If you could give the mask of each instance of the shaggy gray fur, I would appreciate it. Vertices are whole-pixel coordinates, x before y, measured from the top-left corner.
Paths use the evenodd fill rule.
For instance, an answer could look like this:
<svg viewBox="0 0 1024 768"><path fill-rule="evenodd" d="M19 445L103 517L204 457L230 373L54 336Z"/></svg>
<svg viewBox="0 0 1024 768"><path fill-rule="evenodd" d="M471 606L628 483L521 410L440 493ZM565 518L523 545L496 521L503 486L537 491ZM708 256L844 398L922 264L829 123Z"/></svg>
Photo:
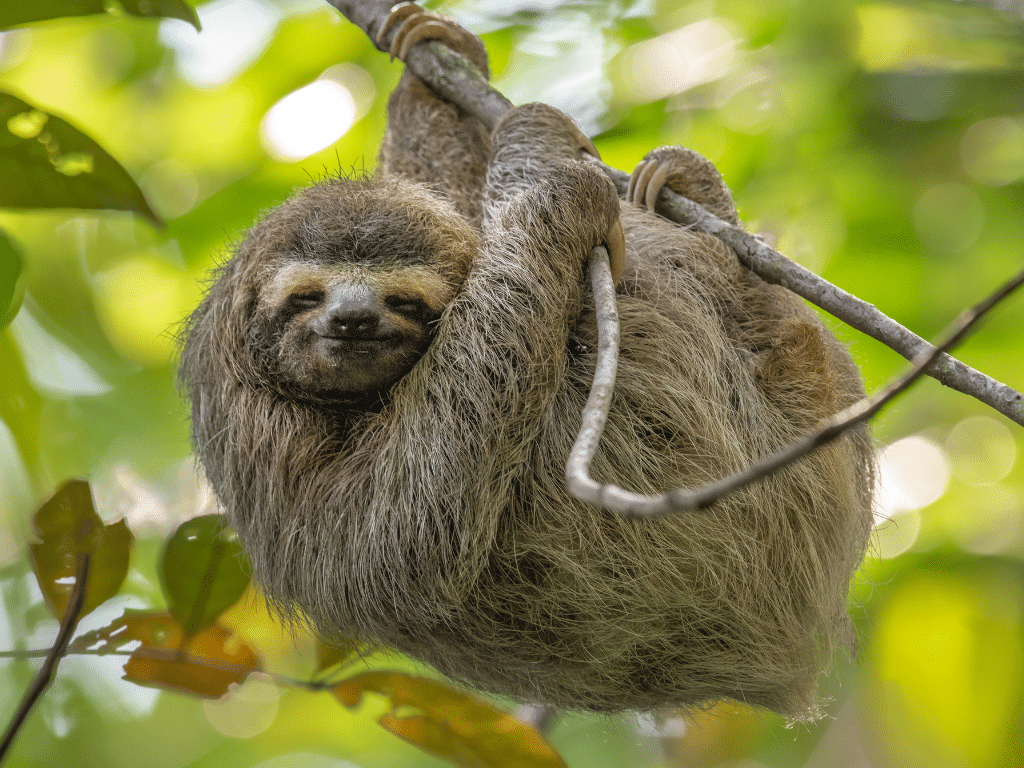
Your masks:
<svg viewBox="0 0 1024 768"><path fill-rule="evenodd" d="M515 109L488 138L466 115L437 99L408 73L394 95L379 177L365 182L334 180L311 187L265 217L226 264L186 332L180 374L192 402L195 447L219 499L252 556L255 578L286 615L304 616L327 638L350 637L393 647L484 690L564 708L608 711L693 705L727 696L801 719L816 715L815 680L837 645L853 644L845 599L870 529L871 447L867 431L857 431L699 513L636 521L575 501L562 479L592 376L596 333L582 265L620 214L620 204L605 177L578 161L577 135L562 114L538 104ZM623 352L609 421L592 469L595 479L645 493L708 482L781 447L863 393L858 374L846 351L798 299L746 272L724 244L622 203L628 260L619 295ZM259 360L260 288L275 270L300 258L313 258L385 283L411 258L435 268L455 293L423 358L378 401L359 405L288 392ZM390 238L392 259L360 259L329 246L356 238ZM692 169L706 179L689 187L694 195L719 176L702 158ZM719 180L711 186L719 204L727 192Z"/></svg>

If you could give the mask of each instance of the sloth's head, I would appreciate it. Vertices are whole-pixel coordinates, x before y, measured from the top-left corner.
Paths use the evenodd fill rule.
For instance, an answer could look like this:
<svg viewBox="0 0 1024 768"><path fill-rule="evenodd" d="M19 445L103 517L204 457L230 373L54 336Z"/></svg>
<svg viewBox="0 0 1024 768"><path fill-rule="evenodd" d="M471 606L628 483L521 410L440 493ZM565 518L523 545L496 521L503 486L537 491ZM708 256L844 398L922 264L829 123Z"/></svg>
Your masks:
<svg viewBox="0 0 1024 768"><path fill-rule="evenodd" d="M204 361L223 359L230 370L249 383L303 399L349 401L375 397L405 375L426 352L439 318L463 282L480 244L477 233L452 206L422 186L397 180L358 180L336 179L307 188L268 215L254 227L227 264L190 323L182 355L186 372L198 346L208 348L200 355Z"/></svg>

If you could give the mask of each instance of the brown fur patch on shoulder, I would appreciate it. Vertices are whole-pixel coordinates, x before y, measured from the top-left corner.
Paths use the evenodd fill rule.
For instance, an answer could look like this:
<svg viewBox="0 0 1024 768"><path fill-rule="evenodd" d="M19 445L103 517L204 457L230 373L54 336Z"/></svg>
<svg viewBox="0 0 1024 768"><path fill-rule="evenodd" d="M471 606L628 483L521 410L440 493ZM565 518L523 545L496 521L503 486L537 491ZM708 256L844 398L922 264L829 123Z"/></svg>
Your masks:
<svg viewBox="0 0 1024 768"><path fill-rule="evenodd" d="M838 411L842 404L841 392L820 327L807 321L793 319L782 324L772 342L771 348L762 354L762 360L756 371L756 379L771 392L774 399L783 400L794 413L803 413L811 424Z"/></svg>

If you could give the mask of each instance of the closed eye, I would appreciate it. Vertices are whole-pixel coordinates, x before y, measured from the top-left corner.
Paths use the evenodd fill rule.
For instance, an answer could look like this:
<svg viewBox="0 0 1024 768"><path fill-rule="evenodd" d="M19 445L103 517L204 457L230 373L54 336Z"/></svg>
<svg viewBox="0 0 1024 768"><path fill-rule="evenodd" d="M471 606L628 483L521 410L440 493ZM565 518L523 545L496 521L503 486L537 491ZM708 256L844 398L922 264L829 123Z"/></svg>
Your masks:
<svg viewBox="0 0 1024 768"><path fill-rule="evenodd" d="M390 309L400 314L410 317L420 319L431 314L429 307L423 299L411 294L404 294L403 293L390 295L384 298L384 302Z"/></svg>
<svg viewBox="0 0 1024 768"><path fill-rule="evenodd" d="M325 295L323 291L312 290L314 291L302 291L291 294L288 299L288 303L290 307L296 310L304 310L314 308L318 306L324 301Z"/></svg>

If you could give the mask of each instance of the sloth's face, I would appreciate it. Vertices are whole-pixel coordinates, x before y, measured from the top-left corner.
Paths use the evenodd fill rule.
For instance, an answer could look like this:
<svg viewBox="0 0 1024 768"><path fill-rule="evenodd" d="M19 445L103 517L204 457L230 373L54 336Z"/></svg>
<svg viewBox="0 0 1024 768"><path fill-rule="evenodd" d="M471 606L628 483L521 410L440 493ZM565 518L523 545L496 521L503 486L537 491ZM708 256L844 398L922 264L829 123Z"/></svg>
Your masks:
<svg viewBox="0 0 1024 768"><path fill-rule="evenodd" d="M347 398L369 395L391 386L409 371L427 350L439 317L455 291L431 266L374 266L296 262L285 263L265 282L258 298L255 327L257 343L275 374L285 384L316 397Z"/></svg>

